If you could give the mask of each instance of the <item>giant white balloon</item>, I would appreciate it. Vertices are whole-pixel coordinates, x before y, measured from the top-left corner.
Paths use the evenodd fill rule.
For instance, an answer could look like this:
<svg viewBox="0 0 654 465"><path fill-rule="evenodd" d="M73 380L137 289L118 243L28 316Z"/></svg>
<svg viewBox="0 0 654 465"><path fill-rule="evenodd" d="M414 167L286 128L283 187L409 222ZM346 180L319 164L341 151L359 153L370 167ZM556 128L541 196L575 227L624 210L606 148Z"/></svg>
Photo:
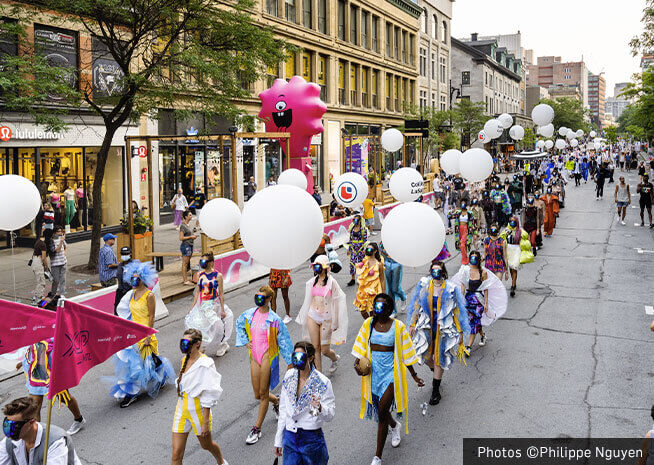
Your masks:
<svg viewBox="0 0 654 465"><path fill-rule="evenodd" d="M555 145L555 147L559 150L563 150L566 146L567 145L565 141L562 139L557 139Z"/></svg>
<svg viewBox="0 0 654 465"><path fill-rule="evenodd" d="M554 134L554 125L550 123L550 124L543 126L539 127L540 131L540 134L547 138L552 137Z"/></svg>
<svg viewBox="0 0 654 465"><path fill-rule="evenodd" d="M547 125L551 123L554 117L554 111L552 107L546 104L539 104L534 107L531 114L533 122L539 126L543 126Z"/></svg>
<svg viewBox="0 0 654 465"><path fill-rule="evenodd" d="M26 178L18 175L2 175L0 178L0 198L4 199L4 205L0 214L0 230L9 231L17 230L27 225L33 221L40 210L41 202L40 194L36 186Z"/></svg>
<svg viewBox="0 0 654 465"><path fill-rule="evenodd" d="M501 136L504 129L502 123L496 119L492 119L487 121L484 125L484 132L492 139L496 139Z"/></svg>
<svg viewBox="0 0 654 465"><path fill-rule="evenodd" d="M545 141L543 140L538 140L536 144L536 147L539 149L541 149L545 147Z"/></svg>
<svg viewBox="0 0 654 465"><path fill-rule="evenodd" d="M243 245L253 259L266 266L278 269L291 269L302 264L313 254L319 245L323 234L323 218L320 208L310 194L293 186L283 184L268 187L260 191L246 203L241 216L240 232Z"/></svg>
<svg viewBox="0 0 654 465"><path fill-rule="evenodd" d="M403 146L404 142L404 136L398 129L392 128L386 130L382 133L381 140L382 147L386 150L390 152L395 152Z"/></svg>
<svg viewBox="0 0 654 465"><path fill-rule="evenodd" d="M439 214L427 204L412 202L399 205L391 210L385 218L382 226L381 237L385 249L394 260L406 266L416 267L424 265L430 262L438 255L443 246L445 238L445 228ZM407 231L411 231L411 238L407 241Z"/></svg>
<svg viewBox="0 0 654 465"><path fill-rule="evenodd" d="M490 141L490 138L483 129L478 134L478 140L483 144L485 144Z"/></svg>
<svg viewBox="0 0 654 465"><path fill-rule="evenodd" d="M307 180L305 175L301 171L297 169L292 168L282 171L278 179L278 184L290 185L298 187L303 190L307 190Z"/></svg>
<svg viewBox="0 0 654 465"><path fill-rule="evenodd" d="M571 147L577 147L579 143L577 139L572 139L570 142Z"/></svg>
<svg viewBox="0 0 654 465"><path fill-rule="evenodd" d="M509 131L509 133L510 137L514 140L521 140L524 138L525 132L523 127L519 125L513 125Z"/></svg>
<svg viewBox="0 0 654 465"><path fill-rule="evenodd" d="M400 202L412 202L418 198L424 192L424 181L422 176L417 170L407 167L399 169L393 173L389 181L389 189L392 196Z"/></svg>
<svg viewBox="0 0 654 465"><path fill-rule="evenodd" d="M570 129L568 129L565 136L568 140L572 140L576 138L576 132L575 132Z"/></svg>
<svg viewBox="0 0 654 465"><path fill-rule="evenodd" d="M341 175L334 181L334 199L340 204L346 207L355 209L361 206L364 201L367 197L369 192L369 188L367 182L359 173L349 172Z"/></svg>
<svg viewBox="0 0 654 465"><path fill-rule="evenodd" d="M577 137L581 138L582 136L583 138L584 133L585 132L581 129L578 129L576 132Z"/></svg>
<svg viewBox="0 0 654 465"><path fill-rule="evenodd" d="M592 130L593 131L590 131L589 135L591 138L595 138L596 136L596 131Z"/></svg>
<svg viewBox="0 0 654 465"><path fill-rule="evenodd" d="M545 143L545 148L548 150L552 149L554 145L554 142L551 140L546 140Z"/></svg>
<svg viewBox="0 0 654 465"><path fill-rule="evenodd" d="M497 118L500 122L502 125L504 129L509 129L513 124L513 118L510 114L506 113L503 113Z"/></svg>
<svg viewBox="0 0 654 465"><path fill-rule="evenodd" d="M199 222L203 232L208 236L216 240L223 240L231 237L238 231L241 217L241 212L237 204L228 199L222 198L215 198L206 203L199 213Z"/></svg>
<svg viewBox="0 0 654 465"><path fill-rule="evenodd" d="M458 174L460 171L459 163L462 152L458 150L454 149L450 149L443 153L440 158L440 165L443 170L446 174L451 175Z"/></svg>
<svg viewBox="0 0 654 465"><path fill-rule="evenodd" d="M563 126L559 128L558 133L562 137L566 135L569 129Z"/></svg>
<svg viewBox="0 0 654 465"><path fill-rule="evenodd" d="M460 175L464 178L471 182L477 182L482 181L489 177L493 170L493 160L490 154L486 150L479 148L472 148L463 153L460 160Z"/></svg>
<svg viewBox="0 0 654 465"><path fill-rule="evenodd" d="M601 143L597 142L595 142L593 146L596 151L600 150L601 146Z"/></svg>

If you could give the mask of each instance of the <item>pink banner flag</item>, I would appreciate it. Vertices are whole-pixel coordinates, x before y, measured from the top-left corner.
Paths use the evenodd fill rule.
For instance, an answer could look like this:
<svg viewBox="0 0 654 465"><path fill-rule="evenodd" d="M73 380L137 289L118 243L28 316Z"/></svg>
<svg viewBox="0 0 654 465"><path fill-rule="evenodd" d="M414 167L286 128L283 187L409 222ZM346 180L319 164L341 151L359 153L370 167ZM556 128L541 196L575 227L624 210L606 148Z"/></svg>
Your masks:
<svg viewBox="0 0 654 465"><path fill-rule="evenodd" d="M48 396L51 400L57 393L78 385L84 374L94 366L102 363L112 355L120 350L132 345L144 338L157 332L152 328L79 304L66 300L63 308L58 309L56 317L56 325L50 385Z"/></svg>
<svg viewBox="0 0 654 465"><path fill-rule="evenodd" d="M18 349L52 337L54 333L55 317L55 313L51 311L40 308L3 300L0 299L0 354L11 352Z"/></svg>

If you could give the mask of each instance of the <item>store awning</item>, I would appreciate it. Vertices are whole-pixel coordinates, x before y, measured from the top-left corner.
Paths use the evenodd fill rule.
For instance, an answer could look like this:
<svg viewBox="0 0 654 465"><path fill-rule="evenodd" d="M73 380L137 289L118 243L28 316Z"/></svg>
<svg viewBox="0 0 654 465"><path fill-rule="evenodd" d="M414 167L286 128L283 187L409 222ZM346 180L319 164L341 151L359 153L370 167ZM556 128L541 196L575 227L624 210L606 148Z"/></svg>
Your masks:
<svg viewBox="0 0 654 465"><path fill-rule="evenodd" d="M536 150L534 151L525 151L515 154L511 154L511 158L515 159L524 160L528 160L541 158L548 157L550 154L546 152L541 152Z"/></svg>

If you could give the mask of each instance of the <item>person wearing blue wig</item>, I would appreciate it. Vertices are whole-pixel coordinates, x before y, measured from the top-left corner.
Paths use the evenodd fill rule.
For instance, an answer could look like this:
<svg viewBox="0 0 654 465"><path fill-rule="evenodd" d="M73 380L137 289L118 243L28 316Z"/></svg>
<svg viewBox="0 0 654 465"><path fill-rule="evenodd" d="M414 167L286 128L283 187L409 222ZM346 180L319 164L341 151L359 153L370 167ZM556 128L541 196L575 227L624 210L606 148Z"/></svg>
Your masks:
<svg viewBox="0 0 654 465"><path fill-rule="evenodd" d="M120 400L120 407L125 408L138 399L139 395L144 392L154 398L158 395L160 388L166 384L172 384L175 377L175 372L171 363L167 358L159 356L158 343L154 334L131 346L120 351L112 357L115 368L115 375L111 380L112 386L109 392L113 397ZM131 284L132 288L123 298L117 309L118 315L143 325L154 327L155 309L156 304L155 296L150 289L157 283L157 275L151 263L134 260L124 267L123 279Z"/></svg>

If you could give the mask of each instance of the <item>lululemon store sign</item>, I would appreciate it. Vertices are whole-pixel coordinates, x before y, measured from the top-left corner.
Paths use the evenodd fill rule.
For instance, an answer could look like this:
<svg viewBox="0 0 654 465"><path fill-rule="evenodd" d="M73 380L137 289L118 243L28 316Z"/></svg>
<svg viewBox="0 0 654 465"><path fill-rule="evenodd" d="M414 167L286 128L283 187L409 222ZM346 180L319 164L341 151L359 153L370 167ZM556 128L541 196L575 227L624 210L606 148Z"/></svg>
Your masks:
<svg viewBox="0 0 654 465"><path fill-rule="evenodd" d="M6 142L12 140L59 140L62 136L61 132L47 131L35 128L29 129L24 129L18 128L12 129L11 127L4 125L0 125L0 141Z"/></svg>

